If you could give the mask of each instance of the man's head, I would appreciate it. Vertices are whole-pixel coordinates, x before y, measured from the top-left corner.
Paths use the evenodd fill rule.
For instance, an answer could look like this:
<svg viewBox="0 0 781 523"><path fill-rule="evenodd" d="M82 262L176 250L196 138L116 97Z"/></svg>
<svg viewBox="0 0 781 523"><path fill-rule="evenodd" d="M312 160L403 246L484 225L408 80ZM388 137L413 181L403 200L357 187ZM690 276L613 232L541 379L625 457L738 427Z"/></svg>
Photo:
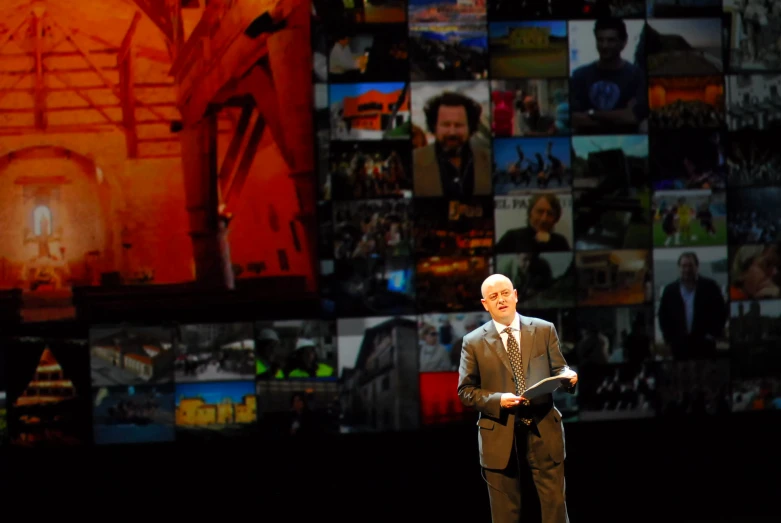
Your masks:
<svg viewBox="0 0 781 523"><path fill-rule="evenodd" d="M626 26L623 20L616 18L604 18L596 21L594 29L597 50L600 58L600 62L611 62L619 59L627 43L628 37Z"/></svg>
<svg viewBox="0 0 781 523"><path fill-rule="evenodd" d="M420 332L420 339L424 344L433 346L438 344L438 340L437 335L437 331L431 324L426 324L421 327Z"/></svg>
<svg viewBox="0 0 781 523"><path fill-rule="evenodd" d="M538 193L530 199L527 218L529 226L536 231L550 233L561 218L562 212L561 202L555 194L551 193Z"/></svg>
<svg viewBox="0 0 781 523"><path fill-rule="evenodd" d="M317 353L316 344L314 340L306 338L298 338L295 349L297 354L301 359L302 363L308 366L314 364L317 359Z"/></svg>
<svg viewBox="0 0 781 523"><path fill-rule="evenodd" d="M427 101L424 111L428 128L435 136L436 140L447 154L457 154L468 142L471 136L477 131L482 110L481 106L470 98L459 93L447 91Z"/></svg>
<svg viewBox="0 0 781 523"><path fill-rule="evenodd" d="M681 254L678 259L678 264L681 282L686 283L693 283L697 280L699 265L699 261L696 253L689 251Z"/></svg>
<svg viewBox="0 0 781 523"><path fill-rule="evenodd" d="M300 413L306 408L306 395L302 392L294 392L291 397L291 407L295 412Z"/></svg>
<svg viewBox="0 0 781 523"><path fill-rule="evenodd" d="M532 96L526 96L523 101L524 113L525 117L535 117L540 115L540 111L539 104L536 98Z"/></svg>
<svg viewBox="0 0 781 523"><path fill-rule="evenodd" d="M513 320L516 314L517 296L517 292L513 287L511 280L502 274L494 274L485 279L481 287L482 298L481 302L494 320L505 325L509 325Z"/></svg>
<svg viewBox="0 0 781 523"><path fill-rule="evenodd" d="M269 359L275 356L276 351L280 346L280 340L278 334L273 329L267 328L263 328L256 339L256 351L262 359Z"/></svg>

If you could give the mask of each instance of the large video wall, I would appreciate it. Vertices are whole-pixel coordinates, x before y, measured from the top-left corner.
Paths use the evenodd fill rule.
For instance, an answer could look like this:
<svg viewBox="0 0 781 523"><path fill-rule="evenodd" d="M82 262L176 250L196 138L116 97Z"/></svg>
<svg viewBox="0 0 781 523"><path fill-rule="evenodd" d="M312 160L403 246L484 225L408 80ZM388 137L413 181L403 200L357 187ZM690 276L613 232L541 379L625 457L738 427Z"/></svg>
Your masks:
<svg viewBox="0 0 781 523"><path fill-rule="evenodd" d="M490 319L480 303L480 284L487 275L500 271L514 281L521 313L554 322L566 360L581 375L576 395L555 395L556 404L570 422L751 411L781 407L781 151L774 136L781 124L781 6L772 1L708 0L313 0L312 28L319 205L320 317L278 317L228 323L166 323L94 325L71 336L4 337L0 375L0 439L21 446L215 440L242 436L281 437L317 434L412 430L474 420L456 397L461 337Z"/></svg>
<svg viewBox="0 0 781 523"><path fill-rule="evenodd" d="M781 150L773 145L773 129L781 128L781 5L770 1L672 0L559 1L367 0L363 2L315 2L314 71L318 133L321 250L324 302L336 321L338 366L359 380L359 396L370 399L386 389L392 398L419 402L422 426L463 417L455 395L461 336L489 319L480 302L480 284L487 275L499 271L512 279L519 295L519 312L554 322L567 360L580 374L579 393L555 398L567 418L581 421L753 410L781 406L778 375L781 370L781 302L779 269ZM400 358L414 359L419 378L376 371L366 354L347 349L347 340L372 340L371 328L403 320L414 330L407 345L391 343ZM375 427L403 429L408 421L376 399L359 407L391 415L392 423L374 422Z"/></svg>

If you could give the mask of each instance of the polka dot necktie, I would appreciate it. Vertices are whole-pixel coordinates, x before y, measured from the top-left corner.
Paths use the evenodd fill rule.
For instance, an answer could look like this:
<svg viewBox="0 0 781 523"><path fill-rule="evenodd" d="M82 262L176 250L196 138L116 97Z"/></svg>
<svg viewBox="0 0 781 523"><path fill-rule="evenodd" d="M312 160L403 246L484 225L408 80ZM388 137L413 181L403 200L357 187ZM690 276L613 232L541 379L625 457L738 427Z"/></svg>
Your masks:
<svg viewBox="0 0 781 523"><path fill-rule="evenodd" d="M502 331L508 335L507 342L507 351L511 364L515 378L515 395L520 396L526 391L526 384L523 369L523 364L521 352L517 341L514 336L510 327L508 327ZM524 424L529 425L532 420L527 418L519 418ZM521 404L525 406L529 405L529 399L524 399Z"/></svg>

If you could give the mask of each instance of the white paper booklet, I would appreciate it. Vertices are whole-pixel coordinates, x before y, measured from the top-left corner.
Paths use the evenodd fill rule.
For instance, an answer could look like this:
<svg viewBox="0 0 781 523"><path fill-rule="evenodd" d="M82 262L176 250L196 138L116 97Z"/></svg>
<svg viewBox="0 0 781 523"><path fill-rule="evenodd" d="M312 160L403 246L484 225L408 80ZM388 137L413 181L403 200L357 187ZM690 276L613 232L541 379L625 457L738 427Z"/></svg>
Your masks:
<svg viewBox="0 0 781 523"><path fill-rule="evenodd" d="M523 396L524 397L530 400L543 395L552 393L562 385L562 379L574 377L577 374L569 368L564 373L544 379L527 388Z"/></svg>

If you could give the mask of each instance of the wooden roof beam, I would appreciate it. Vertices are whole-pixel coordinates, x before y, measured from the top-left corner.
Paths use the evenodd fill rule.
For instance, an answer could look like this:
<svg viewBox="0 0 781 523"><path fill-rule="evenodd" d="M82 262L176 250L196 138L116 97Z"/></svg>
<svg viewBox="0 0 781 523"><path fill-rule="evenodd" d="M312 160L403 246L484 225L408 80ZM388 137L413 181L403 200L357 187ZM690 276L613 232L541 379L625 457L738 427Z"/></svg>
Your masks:
<svg viewBox="0 0 781 523"><path fill-rule="evenodd" d="M0 136L16 136L45 133L48 134L73 134L96 133L102 133L109 132L116 127L99 124L90 125L78 124L69 124L67 125L50 125L43 131L34 126L0 126Z"/></svg>
<svg viewBox="0 0 781 523"><path fill-rule="evenodd" d="M232 138L219 172L218 178L220 186L220 190L222 194L228 193L233 180L233 176L236 165L238 161L242 145L244 144L246 132L249 126L252 114L254 110L254 104L248 102L243 108L236 130Z"/></svg>
<svg viewBox="0 0 781 523"><path fill-rule="evenodd" d="M64 84L69 87L72 91L89 105L91 109L98 111L106 121L113 124L114 123L111 117L102 109L98 106L85 94L81 92L78 86L74 86L66 76L55 70L51 70L44 64L44 70L49 74L54 76Z"/></svg>
<svg viewBox="0 0 781 523"><path fill-rule="evenodd" d="M165 0L169 18L171 22L172 32L172 46L173 52L171 55L172 64L176 58L185 42L184 27L182 13L182 0Z"/></svg>
<svg viewBox="0 0 781 523"><path fill-rule="evenodd" d="M91 68L99 77L104 84L108 86L118 99L122 101L122 94L119 89L112 80L107 77L103 68L96 64L87 51L78 44L75 39L75 35L68 29L59 24L55 19L50 17L54 26L56 26L66 37L82 56L84 60L88 63ZM155 110L134 97L135 104L147 110L159 118L167 120L166 116ZM128 94L133 97L133 92Z"/></svg>
<svg viewBox="0 0 781 523"><path fill-rule="evenodd" d="M247 76L242 79L238 89L240 93L247 92L252 94L261 116L266 123L282 156L285 160L288 167L292 169L295 164L290 155L290 149L287 145L284 133L277 93L267 62L255 66Z"/></svg>
<svg viewBox="0 0 781 523"><path fill-rule="evenodd" d="M34 32L35 79L35 92L34 96L35 102L35 109L34 118L36 127L43 130L47 127L46 106L46 93L43 75L42 40L42 31L43 31L41 15L38 10L33 10L33 16L31 22L31 26Z"/></svg>
<svg viewBox="0 0 781 523"><path fill-rule="evenodd" d="M0 37L0 52L16 35L21 29L29 23L29 15L25 15L21 20L15 27L15 28L2 37Z"/></svg>
<svg viewBox="0 0 781 523"><path fill-rule="evenodd" d="M43 58L57 58L78 57L82 56L76 51L45 51L41 53ZM4 53L0 54L0 60L16 60L20 58L30 57L32 56L30 52L18 52L16 53ZM115 55L119 52L119 48L115 47L110 48L100 49L94 49L90 51L92 55L101 54Z"/></svg>
<svg viewBox="0 0 781 523"><path fill-rule="evenodd" d="M245 184L252 166L256 157L258 147L262 138L266 125L263 115L260 113L256 119L247 144L243 152L241 160L236 171L231 180L226 192L222 194L222 202L225 206L225 209L229 212L237 206L242 189Z"/></svg>
<svg viewBox="0 0 781 523"><path fill-rule="evenodd" d="M20 75L25 76L29 74L34 74L37 68L33 67L29 69L20 69L3 71L0 73L10 76L16 76ZM64 73L75 73L94 72L94 69L90 67L83 67L79 68L69 68L49 69ZM118 68L114 66L102 68L104 72L111 71L116 71Z"/></svg>
<svg viewBox="0 0 781 523"><path fill-rule="evenodd" d="M122 107L118 104L92 104L94 105L67 106L47 107L46 112L65 112L91 110L104 109L117 109ZM34 107L14 107L12 108L0 108L0 114L23 114L34 113L37 109Z"/></svg>
<svg viewBox="0 0 781 523"><path fill-rule="evenodd" d="M133 38L137 29L138 24L142 16L141 11L136 11L128 29L122 41L118 51L117 62L119 65L123 62L130 51Z"/></svg>
<svg viewBox="0 0 781 523"><path fill-rule="evenodd" d="M173 62L177 53L178 48L181 44L176 45L178 31L175 27L175 21L168 4L165 0L134 0L135 3L160 30L163 34L169 55ZM179 11L179 21L181 24L181 11ZM181 37L183 40L183 28Z"/></svg>
<svg viewBox="0 0 781 523"><path fill-rule="evenodd" d="M135 111L134 78L134 58L132 53L126 52L119 62L120 70L120 102L122 109L122 117L125 133L127 156L130 158L137 158L139 153L138 146L138 137ZM123 47L129 47L132 36L127 41L123 41ZM136 16L133 21L137 21Z"/></svg>
<svg viewBox="0 0 781 523"><path fill-rule="evenodd" d="M17 76L10 86L6 88L0 88L0 101L7 95L12 92L16 92L16 86L20 83L27 77L32 74L32 71L27 72L27 73Z"/></svg>

